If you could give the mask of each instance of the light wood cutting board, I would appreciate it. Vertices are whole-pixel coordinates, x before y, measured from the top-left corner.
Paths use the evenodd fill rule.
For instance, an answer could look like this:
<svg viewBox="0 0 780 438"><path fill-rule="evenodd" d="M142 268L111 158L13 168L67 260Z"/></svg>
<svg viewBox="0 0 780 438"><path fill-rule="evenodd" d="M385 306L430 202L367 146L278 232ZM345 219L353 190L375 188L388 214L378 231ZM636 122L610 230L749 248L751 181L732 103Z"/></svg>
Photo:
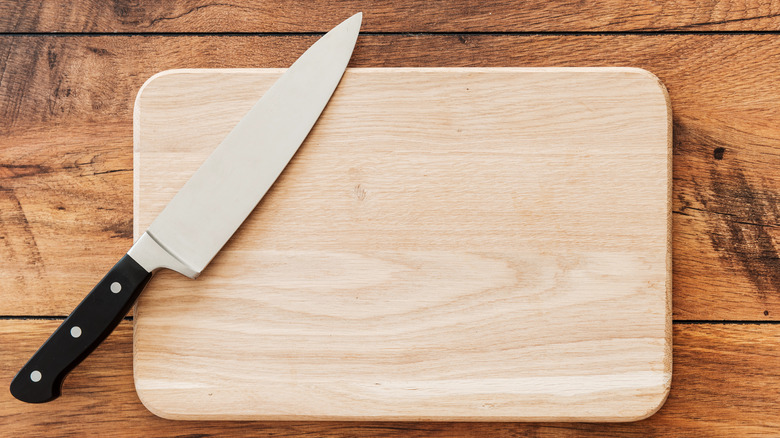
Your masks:
<svg viewBox="0 0 780 438"><path fill-rule="evenodd" d="M671 114L667 94L656 77L643 70L626 68L349 69L320 120L269 194L195 282L170 271L159 272L142 295L135 312L134 359L135 384L141 400L154 414L173 419L252 419L628 421L644 418L657 410L666 398L671 380L670 255ZM140 90L135 109L135 237L139 236L183 183L282 71L277 69L235 70L172 70L156 75Z"/></svg>

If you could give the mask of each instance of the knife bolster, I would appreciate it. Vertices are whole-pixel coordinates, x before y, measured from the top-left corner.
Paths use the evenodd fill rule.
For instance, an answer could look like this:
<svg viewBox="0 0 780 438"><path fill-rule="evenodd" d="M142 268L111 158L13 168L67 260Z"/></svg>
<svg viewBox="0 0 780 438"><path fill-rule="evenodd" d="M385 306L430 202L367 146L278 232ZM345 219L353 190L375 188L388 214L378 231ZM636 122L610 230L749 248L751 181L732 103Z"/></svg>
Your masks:
<svg viewBox="0 0 780 438"><path fill-rule="evenodd" d="M169 252L152 237L148 232L144 232L131 248L127 254L147 271L152 272L162 268L166 268L177 272L190 278L194 279L198 277L200 272L192 268Z"/></svg>

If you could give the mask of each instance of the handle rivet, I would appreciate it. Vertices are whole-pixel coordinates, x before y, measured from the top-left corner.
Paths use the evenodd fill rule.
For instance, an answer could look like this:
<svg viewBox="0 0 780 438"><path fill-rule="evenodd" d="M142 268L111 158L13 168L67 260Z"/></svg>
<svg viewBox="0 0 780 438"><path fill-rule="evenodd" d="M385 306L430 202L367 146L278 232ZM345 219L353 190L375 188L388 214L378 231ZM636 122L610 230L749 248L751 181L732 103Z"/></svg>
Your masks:
<svg viewBox="0 0 780 438"><path fill-rule="evenodd" d="M79 326L73 326L70 331L70 333L73 338L77 338L81 336L82 332L82 331Z"/></svg>
<svg viewBox="0 0 780 438"><path fill-rule="evenodd" d="M42 376L41 372L37 370L35 370L31 372L30 377L31 381L35 382L39 382L41 380Z"/></svg>
<svg viewBox="0 0 780 438"><path fill-rule="evenodd" d="M118 282L114 282L110 285L110 289L112 293L116 293L115 294L120 292L122 288L121 284Z"/></svg>

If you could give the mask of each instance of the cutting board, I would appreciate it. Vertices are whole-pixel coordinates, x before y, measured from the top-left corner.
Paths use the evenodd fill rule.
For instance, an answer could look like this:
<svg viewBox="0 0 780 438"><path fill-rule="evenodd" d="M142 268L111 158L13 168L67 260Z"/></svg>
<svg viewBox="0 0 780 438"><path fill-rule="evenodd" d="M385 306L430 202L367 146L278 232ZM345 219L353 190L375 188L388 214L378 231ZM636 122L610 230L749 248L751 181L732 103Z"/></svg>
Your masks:
<svg viewBox="0 0 780 438"><path fill-rule="evenodd" d="M285 171L253 213L196 281L165 270L152 280L137 305L134 321L134 376L139 398L153 414L172 419L551 421L630 421L650 416L665 400L671 381L670 258L671 115L667 93L657 78L644 70L629 68L387 68L348 70L322 116ZM134 234L136 239L210 152L283 71L278 69L168 70L149 79L137 96L134 121Z"/></svg>

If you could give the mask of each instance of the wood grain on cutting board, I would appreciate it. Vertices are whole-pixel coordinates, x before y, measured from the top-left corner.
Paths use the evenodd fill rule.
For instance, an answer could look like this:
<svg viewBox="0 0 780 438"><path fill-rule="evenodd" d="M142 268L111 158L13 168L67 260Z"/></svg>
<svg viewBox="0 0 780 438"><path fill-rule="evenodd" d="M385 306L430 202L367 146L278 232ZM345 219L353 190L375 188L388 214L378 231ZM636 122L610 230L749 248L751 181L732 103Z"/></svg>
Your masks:
<svg viewBox="0 0 780 438"><path fill-rule="evenodd" d="M656 78L643 70L623 68L405 69L349 69L328 107L294 159L248 220L195 282L170 272L159 272L139 301L135 318L134 369L137 393L148 408L162 417L188 419L240 419L563 420L628 421L652 414L666 398L671 374L669 205L671 120L667 95ZM173 70L152 78L139 93L135 114L135 232L136 238L211 151L283 70Z"/></svg>

